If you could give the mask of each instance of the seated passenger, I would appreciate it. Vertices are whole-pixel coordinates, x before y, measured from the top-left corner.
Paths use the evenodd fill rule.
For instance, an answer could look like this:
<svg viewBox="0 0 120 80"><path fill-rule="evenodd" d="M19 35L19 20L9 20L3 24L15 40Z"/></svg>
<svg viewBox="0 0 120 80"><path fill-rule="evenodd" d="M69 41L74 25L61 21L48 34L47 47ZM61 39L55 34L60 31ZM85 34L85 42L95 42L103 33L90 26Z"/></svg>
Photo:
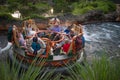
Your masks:
<svg viewBox="0 0 120 80"><path fill-rule="evenodd" d="M67 20L65 23L65 27L66 27L64 30L65 33L68 34L70 32L72 23L70 23L72 22Z"/></svg>
<svg viewBox="0 0 120 80"><path fill-rule="evenodd" d="M63 53L66 54L68 53L70 46L71 42L69 40L65 40L65 44L63 44L62 49Z"/></svg>
<svg viewBox="0 0 120 80"><path fill-rule="evenodd" d="M19 47L18 38L18 33L16 25L13 25L9 27L8 30L8 35L7 36L8 42L7 46L2 49L0 49L0 53L4 52L5 51L10 49L13 44L13 43L18 47Z"/></svg>
<svg viewBox="0 0 120 80"><path fill-rule="evenodd" d="M35 34L36 32L31 26L31 24L27 24L29 25L26 27L26 34L27 36L31 36Z"/></svg>
<svg viewBox="0 0 120 80"><path fill-rule="evenodd" d="M79 21L74 21L73 24L73 28L71 29L73 32L75 36L73 37L80 37L78 38L82 40L82 48L84 48L85 44L85 39L83 35L83 30L82 26Z"/></svg>
<svg viewBox="0 0 120 80"><path fill-rule="evenodd" d="M23 29L21 28L19 28L18 38L19 40L19 44L21 48L27 49L26 44L26 42L23 35Z"/></svg>
<svg viewBox="0 0 120 80"><path fill-rule="evenodd" d="M34 50L33 54L37 55L38 49L39 51L41 47L39 43L38 44L38 39L39 38L35 37L33 39L32 45L31 45L33 50Z"/></svg>
<svg viewBox="0 0 120 80"><path fill-rule="evenodd" d="M50 29L53 31L57 32L61 32L62 30L58 23L56 22L52 28Z"/></svg>
<svg viewBox="0 0 120 80"><path fill-rule="evenodd" d="M64 31L66 34L70 34L72 26L68 26Z"/></svg>
<svg viewBox="0 0 120 80"><path fill-rule="evenodd" d="M50 28L49 29L56 32L61 32L62 30L62 28L60 26L60 20L57 18L52 18L51 20L52 24Z"/></svg>

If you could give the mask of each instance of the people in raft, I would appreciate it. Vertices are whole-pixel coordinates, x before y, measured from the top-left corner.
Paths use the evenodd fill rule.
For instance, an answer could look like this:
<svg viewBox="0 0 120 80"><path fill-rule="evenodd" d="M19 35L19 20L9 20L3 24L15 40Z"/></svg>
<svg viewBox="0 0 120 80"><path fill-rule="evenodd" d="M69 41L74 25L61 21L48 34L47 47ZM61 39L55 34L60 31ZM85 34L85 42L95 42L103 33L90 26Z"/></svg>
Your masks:
<svg viewBox="0 0 120 80"><path fill-rule="evenodd" d="M4 51L9 50L12 46L14 44L17 46L15 47L19 47L18 36L18 27L17 29L16 25L12 24L14 25L11 25L8 29L7 41L8 40L7 46L0 50L0 54L1 53Z"/></svg>
<svg viewBox="0 0 120 80"><path fill-rule="evenodd" d="M21 27L19 27L18 30L18 36L19 44L20 48L25 49L27 49L26 42L26 41L24 37L24 29Z"/></svg>
<svg viewBox="0 0 120 80"><path fill-rule="evenodd" d="M31 19L28 20L23 22L23 26L25 34L25 36L32 36L33 35L39 30L35 23L35 21Z"/></svg>
<svg viewBox="0 0 120 80"><path fill-rule="evenodd" d="M37 55L39 53L40 54L44 54L42 55L46 54L46 53L44 49L46 47L42 47L45 46L44 44L39 44L41 43L37 40L39 40L37 36L36 36L34 37L33 37L32 41L31 48L33 52L33 54ZM40 45L44 45L42 46Z"/></svg>
<svg viewBox="0 0 120 80"><path fill-rule="evenodd" d="M82 48L84 48L85 44L85 39L83 35L83 30L82 26L79 21L73 21L73 28L71 29L73 32L74 37L72 37L78 39L82 40Z"/></svg>
<svg viewBox="0 0 120 80"><path fill-rule="evenodd" d="M32 53L36 55L37 55L38 51L38 49L39 51L41 47L39 43L38 42L38 38L37 37L33 37L33 41L31 45L32 48L34 52Z"/></svg>
<svg viewBox="0 0 120 80"><path fill-rule="evenodd" d="M53 18L49 21L51 22L49 30L57 32L61 32L62 30L62 28L60 26L60 20L59 19L55 17L56 18Z"/></svg>
<svg viewBox="0 0 120 80"><path fill-rule="evenodd" d="M26 29L26 36L31 36L35 34L36 32L34 28L32 28L31 24L27 24Z"/></svg>

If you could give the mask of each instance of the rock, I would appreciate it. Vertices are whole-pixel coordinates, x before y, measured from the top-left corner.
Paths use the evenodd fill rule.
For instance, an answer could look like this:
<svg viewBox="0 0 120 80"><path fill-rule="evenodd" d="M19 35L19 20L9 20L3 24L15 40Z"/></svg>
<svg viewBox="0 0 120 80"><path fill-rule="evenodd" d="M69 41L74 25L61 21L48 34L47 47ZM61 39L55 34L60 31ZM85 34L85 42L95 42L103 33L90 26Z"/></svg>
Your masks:
<svg viewBox="0 0 120 80"><path fill-rule="evenodd" d="M120 17L119 15L116 19L116 21L120 21Z"/></svg>
<svg viewBox="0 0 120 80"><path fill-rule="evenodd" d="M84 19L85 17L86 21L90 21L99 20L99 21L103 19L104 15L102 11L98 10L92 10L90 11L84 15Z"/></svg>
<svg viewBox="0 0 120 80"><path fill-rule="evenodd" d="M116 21L117 15L117 13L115 12L111 12L113 13L105 14L104 16L104 20L107 21Z"/></svg>

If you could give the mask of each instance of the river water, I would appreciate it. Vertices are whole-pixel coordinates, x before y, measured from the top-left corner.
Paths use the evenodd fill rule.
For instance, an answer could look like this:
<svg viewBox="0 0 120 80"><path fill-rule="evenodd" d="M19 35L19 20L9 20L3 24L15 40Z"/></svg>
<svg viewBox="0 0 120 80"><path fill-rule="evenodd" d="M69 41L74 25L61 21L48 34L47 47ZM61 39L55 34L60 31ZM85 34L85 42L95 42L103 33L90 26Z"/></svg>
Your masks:
<svg viewBox="0 0 120 80"><path fill-rule="evenodd" d="M96 55L97 56L101 56L103 54L107 54L109 56L113 56L120 55L120 21L119 23L117 22L106 22L102 23L95 23L91 24L83 25L84 36L86 40L85 49L86 55L87 53L87 58L88 60L92 59L92 57ZM7 44L7 38L4 33L5 32L0 32L0 47L2 47L2 48L6 46ZM0 60L5 57L5 54L0 54Z"/></svg>
<svg viewBox="0 0 120 80"><path fill-rule="evenodd" d="M108 56L116 56L120 55L120 22L104 22L102 23L98 23L88 24L83 26L84 32L84 36L86 40L86 44L85 49L87 56L88 59L91 59L94 55L99 56L104 55L102 54L106 54Z"/></svg>

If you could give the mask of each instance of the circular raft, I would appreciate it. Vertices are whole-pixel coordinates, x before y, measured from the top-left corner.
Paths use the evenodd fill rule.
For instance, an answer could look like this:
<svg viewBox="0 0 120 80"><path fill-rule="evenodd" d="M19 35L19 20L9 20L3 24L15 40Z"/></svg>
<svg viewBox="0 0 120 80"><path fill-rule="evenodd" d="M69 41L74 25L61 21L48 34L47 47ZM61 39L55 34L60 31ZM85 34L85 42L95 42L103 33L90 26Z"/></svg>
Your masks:
<svg viewBox="0 0 120 80"><path fill-rule="evenodd" d="M56 69L55 71L63 72L64 71L71 67L73 67L76 62L83 62L84 60L84 50L82 47L79 51L75 50L76 45L75 43L75 39L71 38L71 40L68 35L61 33L45 30L40 30L40 31L35 34L35 35L31 37L26 39L27 43L27 48L29 49L25 50L27 49L22 49L15 46L13 46L12 52L9 52L9 58L11 62L16 62L16 64L20 64L20 65L21 67L26 69L32 64L37 67L44 66L42 67L47 68L48 71L52 69ZM38 38L38 40L41 46L42 43L41 51L40 51L36 54L35 55L31 49L32 38L34 37L37 36ZM63 44L64 46L66 38L68 40L69 38L70 42L70 46L69 49L67 53L64 53L61 49ZM22 64L19 63L21 63L22 60Z"/></svg>

